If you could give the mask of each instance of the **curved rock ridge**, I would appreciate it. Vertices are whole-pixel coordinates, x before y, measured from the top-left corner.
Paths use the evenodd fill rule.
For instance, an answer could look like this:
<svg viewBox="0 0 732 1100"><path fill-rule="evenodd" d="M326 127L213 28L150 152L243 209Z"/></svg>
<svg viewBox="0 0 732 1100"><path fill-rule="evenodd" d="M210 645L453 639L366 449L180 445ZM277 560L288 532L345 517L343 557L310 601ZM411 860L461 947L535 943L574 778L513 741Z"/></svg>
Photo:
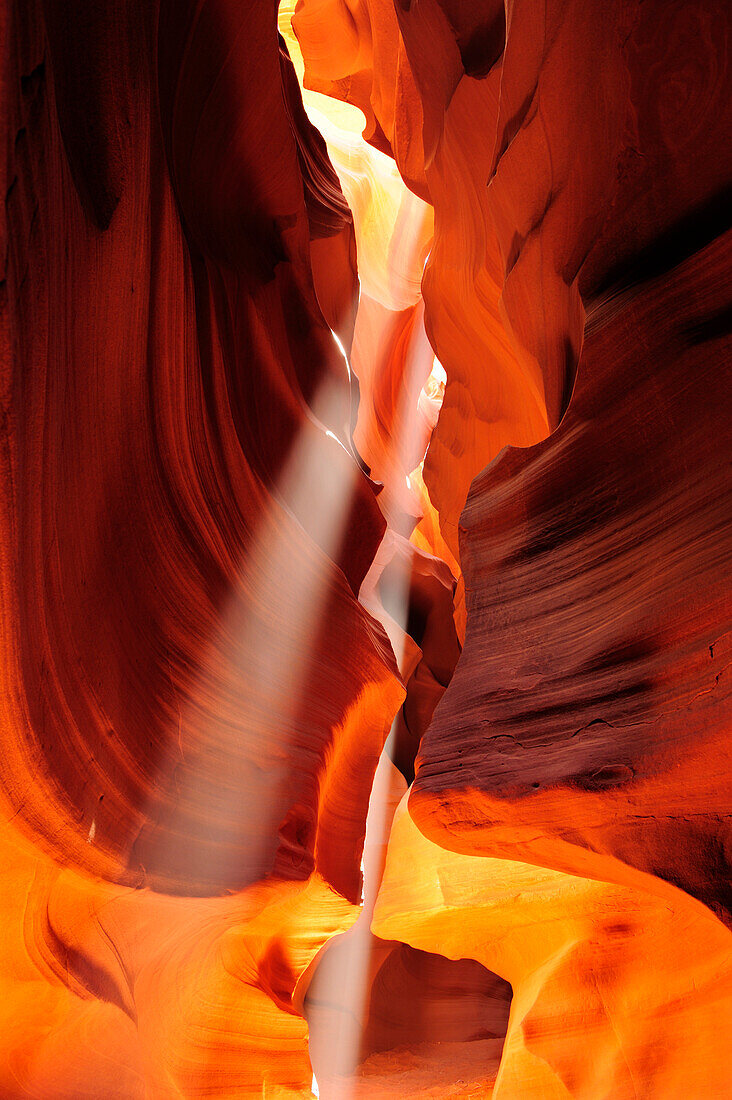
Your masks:
<svg viewBox="0 0 732 1100"><path fill-rule="evenodd" d="M326 938L349 927L359 912L315 873L306 883L273 879L228 896L202 898L176 897L147 889L124 888L59 867L6 825L1 843L4 891L26 904L4 907L2 957L2 1039L0 1043L0 1086L3 1096L90 1100L211 1095L260 1097L263 1090L280 1097L310 1095L311 1070L307 1052L307 1025L293 1007L297 984Z"/></svg>
<svg viewBox="0 0 732 1100"><path fill-rule="evenodd" d="M732 508L729 475L731 395L718 373L732 344L711 322L729 309L729 235L725 235L669 272L599 304L590 316L577 386L564 422L548 440L528 450L508 449L475 481L463 517L462 558L468 596L466 644L455 676L421 745L418 772L410 803L417 822L435 840L439 830L451 847L540 863L578 874L625 882L627 865L679 886L730 922L725 852L729 850L731 785L729 663ZM638 369L638 347L643 347L648 369Z"/></svg>
<svg viewBox="0 0 732 1100"><path fill-rule="evenodd" d="M372 925L379 936L399 938L424 951L441 950L448 958L473 958L511 982L514 993L502 1060L478 1049L465 1095L492 1095L494 1099L563 1100L574 1096L606 1098L724 1096L728 1090L728 1060L721 1053L730 1040L729 1004L732 993L732 956L729 931L705 906L689 904L689 896L670 888L662 898L654 895L651 876L635 886L615 885L509 859L457 853L427 839L414 822L405 797L394 818L382 887ZM442 1095L463 1095L446 1088Z"/></svg>

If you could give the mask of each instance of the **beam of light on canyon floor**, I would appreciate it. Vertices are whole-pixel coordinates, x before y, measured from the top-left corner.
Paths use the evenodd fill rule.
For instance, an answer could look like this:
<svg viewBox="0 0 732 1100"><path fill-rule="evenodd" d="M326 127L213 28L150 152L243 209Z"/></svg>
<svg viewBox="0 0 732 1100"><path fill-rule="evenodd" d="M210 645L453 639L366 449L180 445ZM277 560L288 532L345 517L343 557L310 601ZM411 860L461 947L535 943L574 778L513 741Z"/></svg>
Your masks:
<svg viewBox="0 0 732 1100"><path fill-rule="evenodd" d="M425 261L425 245L432 237L431 209L406 188L392 160L365 142L361 135L365 120L358 109L303 88L303 99L311 121L320 129L354 215L362 296L352 356L361 363L362 399L358 433L384 463L373 475L386 481L382 501L389 522L403 509L418 511L409 474L422 458L444 394L444 373L424 336L420 283ZM391 820L407 783L392 761L400 715L396 716L375 776L369 806L362 867L363 891L361 916L349 932L326 945L315 968L305 1003L314 1073L312 1092L326 1100L350 1100L358 1087L353 1073L361 1060L371 984L385 957L384 948L369 929L384 867ZM361 590L361 601L384 626L406 684L416 648L407 635L413 550L407 538L389 528ZM287 0L280 7L280 26L302 85L303 67L299 46L290 23L295 5ZM380 421L379 372L385 368L387 384L392 370L398 388L388 427ZM416 308L416 323L393 351L393 321ZM374 418L371 430L367 426L369 413Z"/></svg>
<svg viewBox="0 0 732 1100"><path fill-rule="evenodd" d="M368 1012L371 983L385 956L385 947L371 933L371 923L383 872L392 817L408 785L392 761L400 718L397 714L375 775L369 805L362 866L363 878L362 912L351 930L325 947L309 991L306 1012L310 1028L311 1056L316 1073L316 1085L323 1100L349 1100L358 1093L358 1086L354 1075L362 1055ZM362 588L361 598L370 611L381 620L388 636L406 684L411 673L415 647L407 634L414 547L404 538L389 529ZM430 418L439 407L442 394L442 367L434 360L429 378L420 390L415 384L415 378L406 377L395 423L403 425L403 438L391 440L396 454L410 455L419 444L425 414ZM420 380L425 368L416 350L412 356L407 350L406 373L416 373ZM409 407L414 390L420 393L419 400Z"/></svg>
<svg viewBox="0 0 732 1100"><path fill-rule="evenodd" d="M193 883L234 879L254 884L266 876L283 835L283 810L293 745L299 741L298 714L320 628L328 589L328 571L338 556L359 472L356 460L332 461L335 449L344 446L324 425L337 422L338 395L326 382L311 403L316 423L310 422L293 443L270 504L263 513L210 645L212 665L221 651L236 655L248 690L234 699L222 698L204 670L179 713L178 750L160 768L174 775L176 804L190 808L203 833L211 820L229 822L224 843L216 846L218 865L212 868L210 848L185 845L174 807L168 825L146 850L150 862L175 868L177 878ZM361 1056L371 982L385 955L369 928L384 865L391 818L407 784L390 759L388 743L377 769L370 798L363 864L364 889L361 915L350 932L326 946L315 972L310 1009L311 1045L319 1043L325 1060L314 1057L313 1093L327 1100L348 1100L356 1085L351 1075ZM368 226L354 209L361 276L367 271L366 289L382 310L398 312L419 302L419 284L409 272L421 269L427 207L407 191L392 162L361 139L362 115L319 96L325 112L308 105L323 129L346 194L354 204L364 172L369 180ZM425 424L432 428L442 393L440 372L427 342L420 319L404 350L404 364L389 450L395 466L402 466L401 491L411 495L409 455L421 458L426 445ZM407 538L389 529L362 589L362 602L383 624L406 682L415 648L407 636L412 550ZM232 727L242 731L241 763L233 766L231 756L221 752L213 735L196 758L186 754L186 726L207 727L206 709L230 715ZM297 514L306 509L312 542L308 553L292 554L297 523L286 504ZM338 1006L326 1021L315 1019L320 1004Z"/></svg>
<svg viewBox="0 0 732 1100"><path fill-rule="evenodd" d="M236 654L245 690L233 700L213 697L204 666L188 707L179 714L178 753L163 765L175 774L175 802L182 807L193 807L203 829L209 819L236 823L225 852L232 865L211 867L211 853L178 842L174 823L150 852L150 859L162 867L173 865L179 878L192 883L236 879L255 883L269 870L282 823L282 813L293 745L298 739L298 711L305 688L308 666L321 626L329 580L341 544L359 470L355 460L345 450L341 442L322 425L333 421L338 399L333 383L325 382L313 401L316 420L308 422L293 444L278 483L221 616L217 636L210 641L211 663L223 652ZM230 710L232 727L241 731L240 764L209 741L203 754L188 760L185 748L187 724L205 728L207 702L213 708ZM299 527L287 505L307 512L310 537ZM298 546L307 545L307 552L292 552Z"/></svg>

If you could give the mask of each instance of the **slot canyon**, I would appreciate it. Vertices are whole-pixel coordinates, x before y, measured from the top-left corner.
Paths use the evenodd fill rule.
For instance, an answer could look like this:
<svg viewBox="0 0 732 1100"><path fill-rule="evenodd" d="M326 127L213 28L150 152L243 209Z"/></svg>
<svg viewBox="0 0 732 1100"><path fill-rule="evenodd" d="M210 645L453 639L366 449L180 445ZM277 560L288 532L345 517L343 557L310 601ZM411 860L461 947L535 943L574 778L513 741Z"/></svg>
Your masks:
<svg viewBox="0 0 732 1100"><path fill-rule="evenodd" d="M724 0L241 0L1 0L3 169L0 444L0 1100L403 1100L732 1100L732 6Z"/></svg>

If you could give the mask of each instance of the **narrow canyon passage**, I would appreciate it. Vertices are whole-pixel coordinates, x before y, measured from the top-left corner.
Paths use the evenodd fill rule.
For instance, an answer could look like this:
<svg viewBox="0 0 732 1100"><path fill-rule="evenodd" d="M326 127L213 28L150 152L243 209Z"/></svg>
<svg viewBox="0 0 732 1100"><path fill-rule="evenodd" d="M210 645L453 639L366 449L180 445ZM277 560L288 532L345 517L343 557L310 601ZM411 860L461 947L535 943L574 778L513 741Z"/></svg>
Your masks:
<svg viewBox="0 0 732 1100"><path fill-rule="evenodd" d="M4 156L0 490L0 880L0 1100L110 1100L480 1098L499 1100L702 1100L732 1097L730 622L731 454L730 273L732 20L726 0L280 0L99 0L81 10L53 0L6 0L2 3Z"/></svg>
<svg viewBox="0 0 732 1100"><path fill-rule="evenodd" d="M439 520L423 482L423 464L444 396L445 372L426 336L421 285L433 240L434 220L431 206L409 191L389 156L363 141L364 115L356 108L303 88L304 105L312 122L321 130L354 219L360 293L350 357L358 381L359 401L353 440L372 477L382 486L378 498L388 529L361 589L360 599L386 629L407 691L395 718L372 787L363 860L364 890L361 914L351 931L330 941L312 965L302 1004L308 1026L314 1088L323 1099L393 1094L395 1072L402 1088L416 1095L438 1086L456 1096L490 1092L507 1027L510 986L474 959L447 958L436 949L425 951L374 936L371 926L393 813L412 780L419 741L454 670L461 649L453 613L459 567L439 531ZM279 16L280 31L301 83L305 72L298 42L292 28L293 4L282 3Z"/></svg>

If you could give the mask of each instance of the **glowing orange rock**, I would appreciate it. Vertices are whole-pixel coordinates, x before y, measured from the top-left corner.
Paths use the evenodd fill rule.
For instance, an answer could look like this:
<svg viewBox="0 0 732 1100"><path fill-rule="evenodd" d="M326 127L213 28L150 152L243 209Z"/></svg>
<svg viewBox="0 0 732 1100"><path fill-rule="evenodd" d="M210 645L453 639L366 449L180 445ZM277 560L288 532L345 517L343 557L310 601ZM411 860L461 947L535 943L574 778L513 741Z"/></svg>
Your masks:
<svg viewBox="0 0 732 1100"><path fill-rule="evenodd" d="M423 950L439 950L450 958L474 958L510 981L513 989L511 1013L501 1064L477 1050L468 1085L498 1099L524 1098L606 1097L724 1095L729 1083L725 1050L731 1036L732 958L730 931L707 909L673 887L662 887L649 876L640 876L632 889L505 859L455 853L428 840L415 826L405 799L394 817L384 878L374 916L374 929L382 938L397 937ZM443 1095L462 1095L447 1084Z"/></svg>

